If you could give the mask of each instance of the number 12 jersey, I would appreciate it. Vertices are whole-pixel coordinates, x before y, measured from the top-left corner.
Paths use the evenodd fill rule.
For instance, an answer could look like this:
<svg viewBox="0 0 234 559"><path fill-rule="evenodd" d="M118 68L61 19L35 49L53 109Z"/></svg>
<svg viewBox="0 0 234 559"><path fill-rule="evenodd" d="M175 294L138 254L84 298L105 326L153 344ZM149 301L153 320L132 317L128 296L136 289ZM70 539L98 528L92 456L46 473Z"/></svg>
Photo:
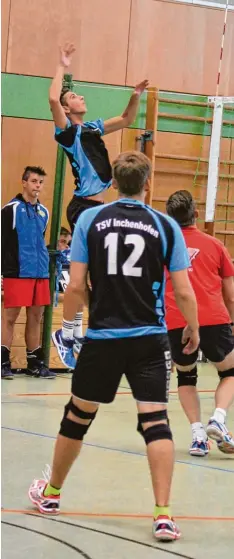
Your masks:
<svg viewBox="0 0 234 559"><path fill-rule="evenodd" d="M86 336L95 339L122 338L165 333L167 331L164 315L164 295L165 281L164 277L165 265L169 272L176 272L189 267L188 253L182 233L176 222L171 218L155 210L141 202L130 198L122 198L115 202L89 209L82 213L77 222L72 242L71 253L71 262L80 262L88 265L91 287L89 310L89 322Z"/></svg>

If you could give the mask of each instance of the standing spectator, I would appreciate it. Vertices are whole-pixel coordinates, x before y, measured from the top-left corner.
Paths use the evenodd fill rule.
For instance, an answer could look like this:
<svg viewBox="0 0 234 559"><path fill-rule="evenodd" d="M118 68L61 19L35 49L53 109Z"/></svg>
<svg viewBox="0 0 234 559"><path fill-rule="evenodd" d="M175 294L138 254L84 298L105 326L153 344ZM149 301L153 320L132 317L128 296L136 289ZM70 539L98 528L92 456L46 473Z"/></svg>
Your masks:
<svg viewBox="0 0 234 559"><path fill-rule="evenodd" d="M2 336L1 357L2 361L1 378L6 379L13 379L10 360L10 351L15 323L22 307L26 307L26 317L25 339L27 351L27 375L37 378L55 378L55 373L51 372L44 364L40 340L41 322L44 306L50 304L49 276L49 257L44 238L49 216L48 210L39 202L38 197L42 190L46 173L41 167L27 166L23 172L22 181L23 193L18 195L2 208L2 267L4 298L4 311L2 321Z"/></svg>

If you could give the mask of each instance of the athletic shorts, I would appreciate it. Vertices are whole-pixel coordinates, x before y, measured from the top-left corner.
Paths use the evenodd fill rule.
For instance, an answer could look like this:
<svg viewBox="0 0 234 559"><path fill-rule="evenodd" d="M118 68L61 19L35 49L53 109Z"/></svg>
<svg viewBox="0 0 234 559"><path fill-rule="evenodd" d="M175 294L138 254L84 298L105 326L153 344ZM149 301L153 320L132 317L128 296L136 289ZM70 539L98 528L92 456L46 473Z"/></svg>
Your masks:
<svg viewBox="0 0 234 559"><path fill-rule="evenodd" d="M212 362L222 362L228 354L234 349L234 338L230 324L219 324L221 325L200 326L200 348L208 360ZM179 365L185 366L190 365L196 362L198 357L198 348L194 353L187 355L183 353L183 348L186 346L181 343L183 328L170 330L168 333L171 347L172 360Z"/></svg>
<svg viewBox="0 0 234 559"><path fill-rule="evenodd" d="M168 397L171 367L171 360L169 342L167 334L118 339L96 340L85 338L73 375L72 384L72 394L82 400L100 403L111 403L114 399L122 377L126 374L134 398L140 402L144 402L164 404L168 403Z"/></svg>
<svg viewBox="0 0 234 559"><path fill-rule="evenodd" d="M71 231L72 234L78 218L81 214L85 210L96 206L103 205L103 202L97 201L83 197L79 197L75 195L74 195L67 208L67 219L69 223Z"/></svg>
<svg viewBox="0 0 234 559"><path fill-rule="evenodd" d="M26 307L37 306L42 306L50 304L50 296L49 279L13 278L3 278L4 302L4 308Z"/></svg>

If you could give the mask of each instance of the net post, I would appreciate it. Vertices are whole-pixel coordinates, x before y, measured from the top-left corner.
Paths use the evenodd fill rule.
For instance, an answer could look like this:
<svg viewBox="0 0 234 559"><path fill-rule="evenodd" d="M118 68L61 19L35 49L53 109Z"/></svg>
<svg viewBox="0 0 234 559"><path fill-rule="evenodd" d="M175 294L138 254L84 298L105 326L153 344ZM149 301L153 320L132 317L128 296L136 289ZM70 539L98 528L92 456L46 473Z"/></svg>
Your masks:
<svg viewBox="0 0 234 559"><path fill-rule="evenodd" d="M209 158L207 187L205 213L205 229L207 233L213 235L214 233L214 223L216 202L219 174L219 168L220 146L222 130L223 106L223 101L221 97L219 98L208 98L209 101L214 102L213 122L212 127Z"/></svg>

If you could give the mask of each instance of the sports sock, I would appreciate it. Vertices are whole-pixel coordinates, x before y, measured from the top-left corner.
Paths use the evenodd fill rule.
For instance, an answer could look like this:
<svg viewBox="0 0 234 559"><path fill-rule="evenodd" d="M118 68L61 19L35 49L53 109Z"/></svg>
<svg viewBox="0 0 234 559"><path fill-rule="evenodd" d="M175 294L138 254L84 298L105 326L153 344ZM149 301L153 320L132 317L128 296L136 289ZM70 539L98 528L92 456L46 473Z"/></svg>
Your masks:
<svg viewBox="0 0 234 559"><path fill-rule="evenodd" d="M33 370L31 369L37 368L40 366L43 361L43 352L41 347L40 346L32 350L26 350L27 358L27 365L28 369Z"/></svg>
<svg viewBox="0 0 234 559"><path fill-rule="evenodd" d="M73 339L74 321L69 321L63 320L62 325L62 337L66 340L73 340Z"/></svg>
<svg viewBox="0 0 234 559"><path fill-rule="evenodd" d="M193 437L193 438L197 438L202 440L206 440L207 438L207 436L204 427L201 422L195 422L191 424L192 431Z"/></svg>
<svg viewBox="0 0 234 559"><path fill-rule="evenodd" d="M45 497L51 496L51 495L55 496L59 496L60 494L60 489L58 489L52 486L48 483L43 493Z"/></svg>
<svg viewBox="0 0 234 559"><path fill-rule="evenodd" d="M154 518L157 518L159 516L167 516L171 518L171 511L170 506L165 506L161 507L157 505L155 505L154 510L154 515L153 513Z"/></svg>
<svg viewBox="0 0 234 559"><path fill-rule="evenodd" d="M75 317L74 324L74 337L77 338L81 338L83 337L82 322L83 316L83 312L78 312Z"/></svg>
<svg viewBox="0 0 234 559"><path fill-rule="evenodd" d="M213 419L220 423L225 423L226 416L226 412L225 410L220 408L216 408L214 413L211 419Z"/></svg>
<svg viewBox="0 0 234 559"><path fill-rule="evenodd" d="M1 348L1 362L2 366L9 363L10 359L10 349L6 346L2 345Z"/></svg>

